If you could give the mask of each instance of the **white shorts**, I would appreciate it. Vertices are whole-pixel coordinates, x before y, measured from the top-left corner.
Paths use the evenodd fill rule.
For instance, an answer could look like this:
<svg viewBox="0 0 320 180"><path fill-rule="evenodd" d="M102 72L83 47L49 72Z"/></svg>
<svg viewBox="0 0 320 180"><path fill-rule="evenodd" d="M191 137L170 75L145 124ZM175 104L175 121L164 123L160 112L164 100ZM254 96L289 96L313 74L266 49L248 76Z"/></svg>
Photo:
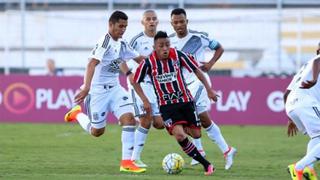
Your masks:
<svg viewBox="0 0 320 180"><path fill-rule="evenodd" d="M293 121L299 130L301 132L304 134L308 134L310 138L314 138L320 136L320 106L315 106L311 107L302 107L296 108L287 113L287 114Z"/></svg>
<svg viewBox="0 0 320 180"><path fill-rule="evenodd" d="M118 120L123 114L128 113L133 113L133 105L132 100L128 93L123 87L119 85L113 86L109 86L105 85L104 90L105 88L105 93L92 93L87 96L85 102L85 107L87 111L87 115L88 115L91 121L91 126L97 129L100 129L106 126L106 117L109 112L113 113Z"/></svg>
<svg viewBox="0 0 320 180"><path fill-rule="evenodd" d="M207 92L204 86L199 80L195 80L187 85L187 87L190 91L194 99L195 105L196 103L196 108L197 114L200 114L206 111L210 111L211 109L211 102L207 94Z"/></svg>
<svg viewBox="0 0 320 180"><path fill-rule="evenodd" d="M140 85L144 93L148 99L151 105L152 112L152 116L158 116L162 115L160 113L156 95L154 91L153 84L152 86L151 82L141 82ZM146 114L146 113L143 107L143 103L141 99L138 95L134 90L135 89L130 89L131 93L131 97L133 101L134 110L135 114L135 117L140 117Z"/></svg>

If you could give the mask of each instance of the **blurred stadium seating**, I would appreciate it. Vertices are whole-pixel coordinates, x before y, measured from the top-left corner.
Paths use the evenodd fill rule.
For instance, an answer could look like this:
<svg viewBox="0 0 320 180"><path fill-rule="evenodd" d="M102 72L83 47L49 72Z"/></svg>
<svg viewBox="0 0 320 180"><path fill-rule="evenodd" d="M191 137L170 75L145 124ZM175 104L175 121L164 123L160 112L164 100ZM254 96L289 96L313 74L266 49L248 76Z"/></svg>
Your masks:
<svg viewBox="0 0 320 180"><path fill-rule="evenodd" d="M320 17L318 0L307 0L303 1L293 0L283 0L283 9L280 17L274 0L259 0L255 1L239 0L219 0L215 1L177 0L168 1L142 0L112 0L26 0L27 6L25 36L25 61L21 57L21 17L18 0L0 0L0 6L5 9L0 14L0 21L5 27L0 29L0 67L5 69L8 74L10 68L28 68L30 74L44 74L45 60L49 57L55 59L58 68L64 68L65 75L81 75L85 67L90 50L100 35L107 31L107 17L110 12L108 8L110 1L113 9L124 8L130 19L128 29L124 37L129 39L142 30L140 19L144 8L157 8L160 20L159 29L172 33L170 22L170 12L172 8L182 6L187 8L190 28L205 31L221 42L225 49L224 55L214 68L217 74L239 76L258 76L267 74L290 75L295 72L297 66L310 58L314 53L320 37ZM192 8L202 6L201 10ZM288 7L300 7L292 9ZM313 7L312 9L303 7ZM44 9L43 4L47 5ZM207 8L214 7L214 9Z"/></svg>

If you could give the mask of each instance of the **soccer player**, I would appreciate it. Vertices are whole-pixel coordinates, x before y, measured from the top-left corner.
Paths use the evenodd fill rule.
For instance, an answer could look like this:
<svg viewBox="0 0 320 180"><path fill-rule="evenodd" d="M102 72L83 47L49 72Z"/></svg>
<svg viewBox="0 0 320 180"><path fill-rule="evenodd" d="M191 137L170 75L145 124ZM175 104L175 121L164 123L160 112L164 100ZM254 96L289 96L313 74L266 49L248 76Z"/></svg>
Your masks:
<svg viewBox="0 0 320 180"><path fill-rule="evenodd" d="M154 38L154 51L150 56L140 63L133 78L131 76L131 81L135 90L142 100L145 110L150 114L151 109L149 100L144 93L139 83L143 81L146 75L150 77L157 96L158 103L160 107L160 111L166 128L171 135L173 135L185 153L199 162L203 165L205 171L205 175L210 175L214 172L214 168L199 152L192 142L189 141L185 130L193 137L197 138L201 136L200 123L197 118L192 96L186 86L182 72L182 67L184 67L195 74L203 83L208 95L212 100L217 101L217 94L210 88L209 84L196 63L194 59L183 52L170 47L170 41L166 33L162 31L158 31Z"/></svg>
<svg viewBox="0 0 320 180"><path fill-rule="evenodd" d="M177 49L193 55L199 64L202 64L201 69L206 72L210 70L215 63L221 56L224 51L220 43L213 39L209 39L207 33L190 30L187 29L188 19L185 10L180 8L178 8L171 11L171 24L175 32L170 36L171 46ZM188 88L195 100L197 113L201 121L201 124L205 129L209 138L218 145L224 156L225 160L225 168L226 170L230 169L233 163L233 158L237 151L235 148L228 145L223 137L219 128L211 119L209 113L211 107L211 103L209 98L204 90L203 84L199 81L193 73L189 73L185 68L183 71L184 75ZM194 143L203 156L205 156L200 137L197 139L193 139ZM207 48L215 52L212 58L206 63L204 54ZM191 162L191 165L195 165L199 163L194 158ZM210 80L208 74L204 73L207 79L211 86Z"/></svg>
<svg viewBox="0 0 320 180"><path fill-rule="evenodd" d="M153 88L151 80L147 75L141 84L140 84L150 103L151 103L152 111L151 116L146 116L146 113L143 108L143 103L140 98L136 93L130 82L128 82L129 89L134 103L135 116L139 118L140 123L135 132L135 140L133 152L131 160L133 160L138 167L147 167L147 165L141 161L141 153L143 149L151 124L158 129L164 129L163 122L160 114L155 93L153 90ZM144 31L140 33L133 37L130 43L131 47L137 51L141 55L146 57L150 55L153 50L153 39L157 31L157 26L159 22L157 16L156 12L153 10L146 10L143 14L141 22L144 27ZM133 73L134 73L138 66L138 64L135 60L131 60L126 63Z"/></svg>
<svg viewBox="0 0 320 180"><path fill-rule="evenodd" d="M307 134L310 138L307 148L307 152L305 156L300 160L296 163L288 166L289 172L293 180L302 180L304 172L304 169L313 164L316 161L320 160L320 120L319 122L320 114L320 86L318 82L319 78L320 66L320 54L308 61L305 65L302 66L289 85L284 95L285 106L286 112L289 118L288 127L288 135L294 135L297 129L304 134ZM316 175L315 172L310 174L305 173L311 175L313 174L316 179ZM308 167L314 169L312 167Z"/></svg>
<svg viewBox="0 0 320 180"><path fill-rule="evenodd" d="M127 91L120 85L119 78L119 73L125 61L131 59L131 58L142 59L137 52L132 49L125 41L121 39L126 29L128 22L128 17L124 12L116 11L112 13L109 19L109 29L107 34L106 34L100 39L91 53L85 74L83 87L75 97L75 103L80 104L86 99L85 104L88 116L81 112L81 108L78 104L66 114L65 119L68 122L77 120L81 127L87 132L95 137L99 137L104 133L106 124L106 117L108 112L112 112L119 120L122 126L122 133L121 137L122 145L122 159L120 167L120 172L129 172L138 173L145 172L146 169L137 167L131 160L133 146L134 142L135 120L133 114L132 102Z"/></svg>

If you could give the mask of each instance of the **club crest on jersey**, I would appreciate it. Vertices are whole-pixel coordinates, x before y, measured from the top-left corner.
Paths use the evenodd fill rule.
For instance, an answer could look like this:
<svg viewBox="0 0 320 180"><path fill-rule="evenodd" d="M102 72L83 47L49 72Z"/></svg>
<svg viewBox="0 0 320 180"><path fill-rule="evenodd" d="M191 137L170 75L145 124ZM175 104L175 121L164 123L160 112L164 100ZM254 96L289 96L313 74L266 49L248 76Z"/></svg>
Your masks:
<svg viewBox="0 0 320 180"><path fill-rule="evenodd" d="M123 63L122 62L122 60L120 59L114 59L116 60L112 60L108 67L108 71L114 73L121 71L120 70L119 64Z"/></svg>
<svg viewBox="0 0 320 180"><path fill-rule="evenodd" d="M169 72L171 73L166 73L158 75L156 75L156 78L159 83L167 83L172 82L177 80L177 76L176 72Z"/></svg>

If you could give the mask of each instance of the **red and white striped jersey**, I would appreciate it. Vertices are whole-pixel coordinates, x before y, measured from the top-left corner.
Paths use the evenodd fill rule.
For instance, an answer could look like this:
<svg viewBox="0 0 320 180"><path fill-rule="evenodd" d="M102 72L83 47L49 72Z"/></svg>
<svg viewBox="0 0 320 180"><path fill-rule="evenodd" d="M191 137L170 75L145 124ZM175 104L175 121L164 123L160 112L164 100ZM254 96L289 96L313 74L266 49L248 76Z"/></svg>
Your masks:
<svg viewBox="0 0 320 180"><path fill-rule="evenodd" d="M156 58L156 53L154 50L149 57L139 64L134 77L134 82L139 83L143 81L145 76L148 75L150 76L157 98L158 102L160 106L164 105L180 103L189 102L193 100L192 96L187 88L182 72L182 68L185 67L188 71L193 72L198 68L198 64L193 57L181 51L177 50L170 47L169 58L165 60L160 60Z"/></svg>

